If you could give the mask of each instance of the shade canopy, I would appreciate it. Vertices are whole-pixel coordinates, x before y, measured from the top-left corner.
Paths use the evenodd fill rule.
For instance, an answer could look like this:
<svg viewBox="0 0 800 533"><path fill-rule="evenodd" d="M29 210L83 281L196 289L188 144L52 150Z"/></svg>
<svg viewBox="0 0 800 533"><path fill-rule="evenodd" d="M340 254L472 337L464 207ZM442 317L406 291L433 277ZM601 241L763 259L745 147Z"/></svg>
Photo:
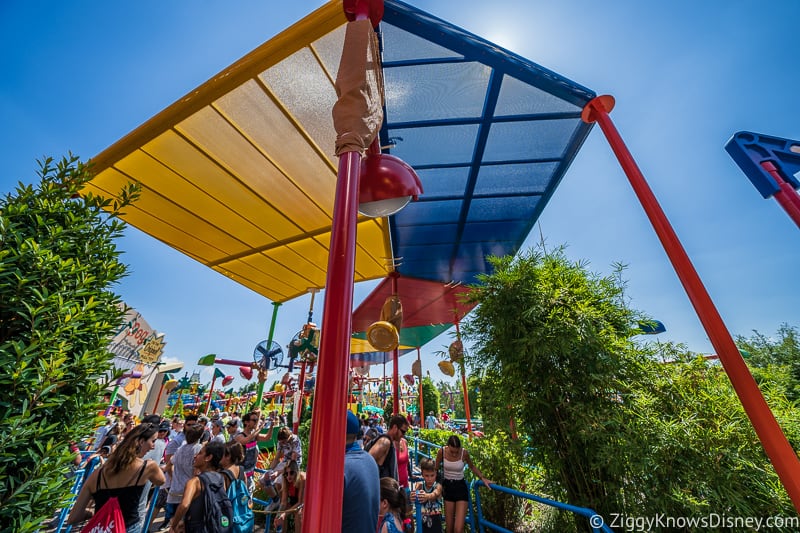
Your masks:
<svg viewBox="0 0 800 533"><path fill-rule="evenodd" d="M400 2L387 0L381 29L386 96L386 115L380 142L415 169L422 182L425 194L389 220L394 256L400 265L396 269L404 275L446 282L474 283L478 274L491 272L486 256L516 254L592 127L580 119L581 108L596 94L563 77L446 22Z"/></svg>
<svg viewBox="0 0 800 533"><path fill-rule="evenodd" d="M126 181L137 181L142 187L141 198L126 212L125 221L235 281L276 302L283 302L325 285L338 161L334 153L335 132L331 112L337 97L334 86L341 54L346 20L339 2L330 2L254 50L92 159L98 174L88 187L92 192L116 193ZM386 276L390 256L387 219L359 219L355 282Z"/></svg>
<svg viewBox="0 0 800 533"><path fill-rule="evenodd" d="M308 292L309 287L324 289L336 180L335 134L331 111L337 95L334 88L346 25L341 2L332 0L201 85L92 159L97 175L87 187L93 193L114 194L129 180L141 184L142 196L123 217L128 223L273 301L283 302ZM396 0L387 0L380 28L386 107L379 141L385 150L413 166L423 183L424 195L390 218L359 219L354 282L383 278L395 270L409 279L433 281L443 286L474 283L478 274L490 272L487 256L513 254L518 250L592 127L580 120L580 110L595 94L582 86L442 20ZM403 295L405 328L438 328L454 322L452 306L431 307L428 299ZM412 330L414 339L400 337L403 349L422 345L435 330ZM378 317L366 308L357 310L353 330L359 332Z"/></svg>
<svg viewBox="0 0 800 533"><path fill-rule="evenodd" d="M444 283L405 276L394 273L382 281L362 302L353 314L351 349L351 364L369 364L382 363L393 360L394 353L375 351L366 340L366 329L380 317L383 305L387 297L395 295L400 299L403 309L403 317L402 326L399 332L400 342L399 356L401 356L415 348L422 347L449 329L470 312L475 305L465 300L470 288L459 283ZM361 342L358 350L353 349L355 342Z"/></svg>

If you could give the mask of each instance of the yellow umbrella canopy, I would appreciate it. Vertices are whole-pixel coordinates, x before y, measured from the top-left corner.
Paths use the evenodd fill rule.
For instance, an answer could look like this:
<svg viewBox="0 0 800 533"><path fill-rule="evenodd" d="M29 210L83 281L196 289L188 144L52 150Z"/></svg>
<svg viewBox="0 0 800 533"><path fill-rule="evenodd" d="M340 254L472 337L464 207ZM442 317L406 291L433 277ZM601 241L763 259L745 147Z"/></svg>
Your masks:
<svg viewBox="0 0 800 533"><path fill-rule="evenodd" d="M337 97L334 85L342 53L346 23L342 0L332 0L201 85L92 159L97 175L87 189L105 195L116 194L127 181L140 183L143 196L123 217L135 227L277 303L324 286L338 161L333 147L337 137L332 114ZM444 283L472 284L492 269L487 257L513 254L519 249L592 127L581 120L581 110L596 94L555 73L398 0L385 0L381 33L385 115L379 138L386 149L416 169L426 194L389 219L359 219L354 282L385 277L393 268L404 276Z"/></svg>
<svg viewBox="0 0 800 533"><path fill-rule="evenodd" d="M338 159L334 152L335 133L331 112L336 96L334 85L340 59L346 21L340 2L329 2L194 90L91 160L97 175L86 189L105 196L117 193L127 181L140 184L142 195L123 217L128 223L273 301L282 302L325 285ZM386 258L391 257L386 219L362 219L358 222L355 282L383 277L390 271Z"/></svg>

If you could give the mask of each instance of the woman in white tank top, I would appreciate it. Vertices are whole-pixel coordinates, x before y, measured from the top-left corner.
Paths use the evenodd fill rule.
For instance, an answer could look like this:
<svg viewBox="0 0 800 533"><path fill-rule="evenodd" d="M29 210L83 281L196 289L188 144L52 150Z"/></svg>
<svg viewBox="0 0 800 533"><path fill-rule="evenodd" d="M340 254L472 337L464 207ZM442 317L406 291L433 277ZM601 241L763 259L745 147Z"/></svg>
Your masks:
<svg viewBox="0 0 800 533"><path fill-rule="evenodd" d="M446 529L447 533L463 533L469 499L468 489L464 476L464 466L467 465L476 477L482 481L488 488L494 482L486 479L480 471L472 462L468 451L462 447L460 439L453 434L447 441L447 445L438 451L436 459L436 468L443 467L443 489Z"/></svg>

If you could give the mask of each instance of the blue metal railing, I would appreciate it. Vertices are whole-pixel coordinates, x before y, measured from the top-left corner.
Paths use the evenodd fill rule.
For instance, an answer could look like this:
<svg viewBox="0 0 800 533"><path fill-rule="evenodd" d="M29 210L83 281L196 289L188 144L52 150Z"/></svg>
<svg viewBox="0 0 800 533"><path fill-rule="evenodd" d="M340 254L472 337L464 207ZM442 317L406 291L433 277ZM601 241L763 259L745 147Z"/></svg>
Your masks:
<svg viewBox="0 0 800 533"><path fill-rule="evenodd" d="M612 529L605 523L603 517L593 510L556 501L532 494L523 492L493 483L489 489L536 502L552 507L570 512L586 518L594 533L614 533ZM485 486L483 482L478 480L470 482L470 498L468 504L468 514L467 519L470 526L470 531L485 533L487 526L490 530L506 533L513 533L512 531L486 520L483 516L479 488ZM431 449L439 450L441 446L414 436L409 436L414 442L414 463L418 464L419 457L435 458L436 452L431 453ZM419 531L422 517L420 502L415 504L415 513ZM419 450L421 443L425 448L425 453ZM480 528L476 530L476 524Z"/></svg>
<svg viewBox="0 0 800 533"><path fill-rule="evenodd" d="M601 516L595 511L589 508L579 507L545 498L495 484L491 485L490 489L525 499L538 502L558 509L565 510L586 518L593 532L598 533L602 532L609 533L613 533L613 530L606 524ZM474 494L474 500L477 513L477 522L481 533L485 532L485 526L494 531L498 531L506 533L514 533L510 530L506 529L483 518L479 488L486 485L480 480L475 480L470 485L470 492ZM475 531L473 523L471 523L472 530ZM470 504L470 514L472 514L472 509Z"/></svg>
<svg viewBox="0 0 800 533"><path fill-rule="evenodd" d="M75 479L71 488L70 491L71 496L69 504L60 510L55 531L59 533L64 525L69 512L82 486L84 478L89 475L87 474L84 469L78 469L73 474ZM68 526L66 532L68 533L72 526Z"/></svg>

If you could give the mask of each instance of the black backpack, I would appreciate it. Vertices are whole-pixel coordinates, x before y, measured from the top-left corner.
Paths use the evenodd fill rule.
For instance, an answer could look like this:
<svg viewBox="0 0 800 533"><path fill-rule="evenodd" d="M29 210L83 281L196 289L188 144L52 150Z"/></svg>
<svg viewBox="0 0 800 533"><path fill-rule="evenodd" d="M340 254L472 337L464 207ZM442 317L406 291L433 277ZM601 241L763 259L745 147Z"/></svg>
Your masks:
<svg viewBox="0 0 800 533"><path fill-rule="evenodd" d="M380 477L390 477L396 479L398 478L397 469L397 460L394 451L394 444L390 436L384 433L379 435L365 446L365 451L369 452L369 451L377 442L383 438L389 439L390 448L384 460L382 465L378 465Z"/></svg>
<svg viewBox="0 0 800 533"><path fill-rule="evenodd" d="M226 489L223 475L217 472L203 472L198 476L203 488L204 508L203 522L205 527L204 531L211 533L232 533L233 529L233 508Z"/></svg>

